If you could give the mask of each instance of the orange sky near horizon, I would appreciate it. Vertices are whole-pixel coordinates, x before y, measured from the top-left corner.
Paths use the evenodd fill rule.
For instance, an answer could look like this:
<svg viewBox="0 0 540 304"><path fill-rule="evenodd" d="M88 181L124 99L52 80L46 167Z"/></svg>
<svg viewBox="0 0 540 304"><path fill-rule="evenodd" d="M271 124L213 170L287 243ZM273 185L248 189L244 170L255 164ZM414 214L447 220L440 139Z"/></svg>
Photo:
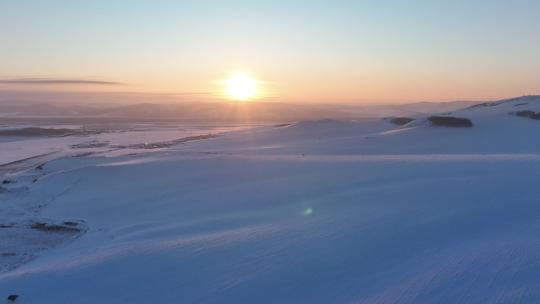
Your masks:
<svg viewBox="0 0 540 304"><path fill-rule="evenodd" d="M509 97L540 93L536 79L532 77L524 80L493 75L471 75L467 78L456 76L419 75L412 78L413 73L400 75L383 73L368 75L355 75L319 77L318 75L283 75L259 73L250 70L250 74L259 82L259 92L252 101L292 102L381 103L404 103L420 101L487 100L501 99ZM68 92L83 92L110 94L121 92L130 92L144 94L180 95L179 101L197 100L202 101L231 100L226 95L226 88L223 82L230 73L213 73L196 77L185 78L180 75L171 75L169 79L165 77L144 79L131 78L127 75L118 79L132 81L113 85L75 84L0 84L0 90L27 92L44 90L61 93ZM65 79L58 74L58 78L45 78L48 79Z"/></svg>

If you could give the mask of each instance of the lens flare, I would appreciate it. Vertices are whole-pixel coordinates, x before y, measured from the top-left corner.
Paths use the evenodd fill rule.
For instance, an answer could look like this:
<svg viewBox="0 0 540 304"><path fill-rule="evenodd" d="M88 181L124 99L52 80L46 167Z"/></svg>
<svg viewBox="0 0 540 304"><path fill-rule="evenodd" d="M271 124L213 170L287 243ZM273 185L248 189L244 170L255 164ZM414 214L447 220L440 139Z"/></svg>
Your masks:
<svg viewBox="0 0 540 304"><path fill-rule="evenodd" d="M304 210L303 214L306 216L308 216L312 214L313 213L313 209L312 208L308 208Z"/></svg>

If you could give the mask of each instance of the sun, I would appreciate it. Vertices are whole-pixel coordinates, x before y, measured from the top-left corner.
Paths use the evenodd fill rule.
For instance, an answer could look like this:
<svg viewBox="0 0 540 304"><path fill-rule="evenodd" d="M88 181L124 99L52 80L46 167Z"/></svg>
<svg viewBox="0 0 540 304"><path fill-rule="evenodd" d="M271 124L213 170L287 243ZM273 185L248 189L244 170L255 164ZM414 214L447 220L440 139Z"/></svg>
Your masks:
<svg viewBox="0 0 540 304"><path fill-rule="evenodd" d="M227 96L234 100L241 101L246 101L251 100L257 97L258 91L258 81L245 72L236 72L230 76L230 78L225 81L226 87L226 92Z"/></svg>

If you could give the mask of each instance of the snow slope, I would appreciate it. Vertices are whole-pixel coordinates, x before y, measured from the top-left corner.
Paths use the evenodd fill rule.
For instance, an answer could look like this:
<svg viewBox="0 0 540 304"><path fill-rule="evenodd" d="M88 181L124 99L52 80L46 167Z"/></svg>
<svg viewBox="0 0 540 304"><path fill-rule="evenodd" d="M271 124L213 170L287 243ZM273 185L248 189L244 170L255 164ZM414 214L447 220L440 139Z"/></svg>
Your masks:
<svg viewBox="0 0 540 304"><path fill-rule="evenodd" d="M422 115L414 123L401 127L384 120L349 122L328 120L238 131L213 139L187 143L152 153L131 156L62 158L45 164L37 182L28 185L27 191L0 193L3 205L30 207L46 202L33 216L52 221L83 220L88 230L76 239L39 253L38 257L18 268L0 273L0 297L18 294L20 303L534 303L540 301L540 213L538 181L540 177L540 147L535 138L540 130L540 121L510 115L518 109L540 111L540 98L528 97L452 112L453 116L470 118L474 128L447 128L430 126Z"/></svg>
<svg viewBox="0 0 540 304"><path fill-rule="evenodd" d="M344 154L348 155L383 154L446 154L537 153L540 149L540 142L532 137L540 131L540 121L510 115L516 111L525 110L540 112L540 97L533 96L499 102L494 105L487 105L441 114L451 116L469 118L474 124L474 128L450 128L429 126L425 119L431 115L412 116L416 121L402 127L394 125L388 120L374 120L366 122L352 122L329 120L303 122L280 128L249 130L238 132L226 138L220 138L195 145L194 151L200 150L236 153L279 154L295 153L306 154ZM184 150L185 146L179 147Z"/></svg>

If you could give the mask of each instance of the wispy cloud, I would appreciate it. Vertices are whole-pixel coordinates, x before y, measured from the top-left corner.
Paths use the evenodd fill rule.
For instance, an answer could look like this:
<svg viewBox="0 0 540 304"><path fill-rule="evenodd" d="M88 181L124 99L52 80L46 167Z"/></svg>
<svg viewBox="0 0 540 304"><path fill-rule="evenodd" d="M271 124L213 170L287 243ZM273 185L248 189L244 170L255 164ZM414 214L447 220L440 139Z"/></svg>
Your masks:
<svg viewBox="0 0 540 304"><path fill-rule="evenodd" d="M19 78L15 79L0 79L0 84L30 85L122 85L125 83L108 81L94 80L72 79L66 79L44 78Z"/></svg>

